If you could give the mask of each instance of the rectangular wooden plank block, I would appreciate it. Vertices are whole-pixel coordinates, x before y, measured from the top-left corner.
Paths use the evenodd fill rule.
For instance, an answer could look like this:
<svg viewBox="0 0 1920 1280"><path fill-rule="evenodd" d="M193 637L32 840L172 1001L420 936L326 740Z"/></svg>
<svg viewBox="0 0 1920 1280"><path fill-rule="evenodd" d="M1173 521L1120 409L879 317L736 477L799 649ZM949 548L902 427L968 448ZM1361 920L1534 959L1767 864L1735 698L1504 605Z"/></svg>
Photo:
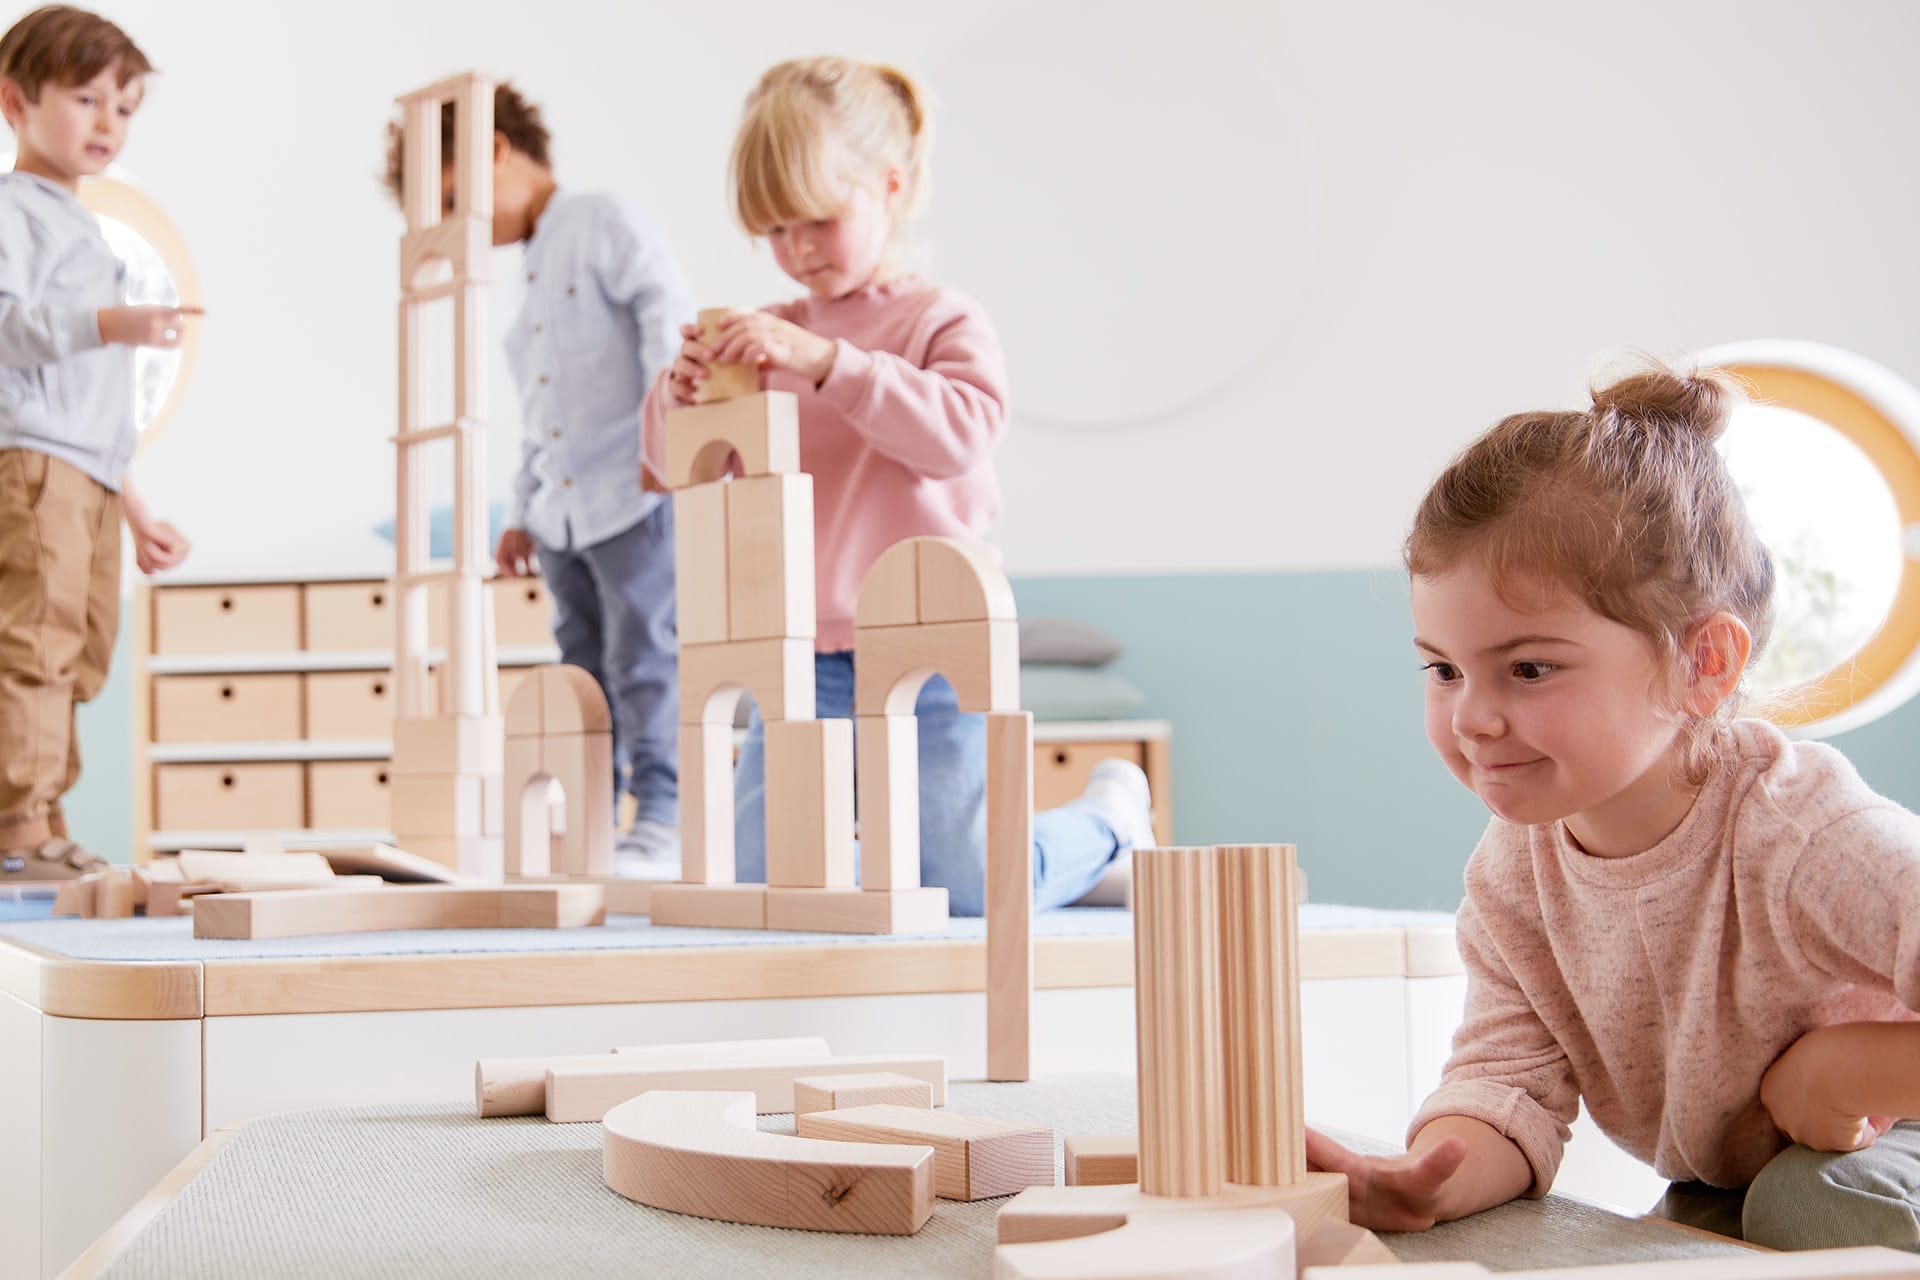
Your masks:
<svg viewBox="0 0 1920 1280"><path fill-rule="evenodd" d="M851 888L855 884L853 741L853 721L842 719L774 721L765 723L765 815L766 883L771 887Z"/></svg>
<svg viewBox="0 0 1920 1280"><path fill-rule="evenodd" d="M678 637L681 644L717 643L729 639L727 483L717 481L682 488L674 493L675 580Z"/></svg>
<svg viewBox="0 0 1920 1280"><path fill-rule="evenodd" d="M968 1201L1013 1194L1032 1186L1053 1186L1053 1129L1045 1125L1025 1125L946 1112L883 1104L798 1114L795 1125L800 1136L842 1141L927 1144L936 1150L935 1193L942 1198Z"/></svg>
<svg viewBox="0 0 1920 1280"><path fill-rule="evenodd" d="M556 885L535 887L389 886L373 890L293 890L275 893L218 895L200 898L194 906L196 938L272 938L322 934L446 928L560 928L596 925L604 920L604 895L597 886Z"/></svg>
<svg viewBox="0 0 1920 1280"><path fill-rule="evenodd" d="M888 891L768 887L765 928L781 930L876 934L944 933L948 926L948 897L945 888L927 887Z"/></svg>
<svg viewBox="0 0 1920 1280"><path fill-rule="evenodd" d="M782 637L815 637L816 631L813 487L810 474L740 477L727 487L727 637L734 640Z"/></svg>
<svg viewBox="0 0 1920 1280"><path fill-rule="evenodd" d="M654 924L714 928L767 929L767 888L762 884L709 884L663 883L654 885L649 904L649 917Z"/></svg>
<svg viewBox="0 0 1920 1280"><path fill-rule="evenodd" d="M794 1109L796 1114L878 1104L889 1104L926 1109L932 1107L932 1088L926 1081L891 1072L856 1072L798 1078L794 1083Z"/></svg>
<svg viewBox="0 0 1920 1280"><path fill-rule="evenodd" d="M813 1060L783 1064L743 1064L706 1067L659 1067L621 1064L616 1054L615 1061L587 1066L569 1062L547 1072L547 1119L556 1122L599 1122L612 1107L652 1090L749 1090L755 1094L759 1114L789 1113L794 1109L794 1080L821 1072L888 1071L923 1080L932 1088L935 1105L944 1105L947 1094L946 1059L939 1057L842 1057L823 1062Z"/></svg>

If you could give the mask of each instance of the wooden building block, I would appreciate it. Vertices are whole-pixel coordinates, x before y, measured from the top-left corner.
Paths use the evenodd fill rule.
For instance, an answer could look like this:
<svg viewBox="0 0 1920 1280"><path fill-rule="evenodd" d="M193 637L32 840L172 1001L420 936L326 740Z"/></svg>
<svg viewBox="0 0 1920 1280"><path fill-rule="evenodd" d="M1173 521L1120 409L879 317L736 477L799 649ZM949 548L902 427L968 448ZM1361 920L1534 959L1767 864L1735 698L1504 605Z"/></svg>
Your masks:
<svg viewBox="0 0 1920 1280"><path fill-rule="evenodd" d="M800 474L797 398L792 392L759 392L722 402L671 409L665 414L665 473L660 479L671 492L693 485L713 482L728 474L730 458L738 457L742 476Z"/></svg>
<svg viewBox="0 0 1920 1280"><path fill-rule="evenodd" d="M815 709L814 660L813 640L806 638L777 638L698 645L682 645L679 656L681 721L687 724L709 722L732 726L738 690L753 694L763 721L813 718Z"/></svg>
<svg viewBox="0 0 1920 1280"><path fill-rule="evenodd" d="M504 763L502 776L503 872L508 877L549 874L553 871L551 849L550 777L545 764L539 735L509 735L503 743ZM538 681L524 682L538 692Z"/></svg>
<svg viewBox="0 0 1920 1280"><path fill-rule="evenodd" d="M731 884L735 878L733 745L732 724L704 721L679 727L679 781L682 881L691 884Z"/></svg>
<svg viewBox="0 0 1920 1280"><path fill-rule="evenodd" d="M610 1189L655 1208L726 1221L798 1229L886 1234L913 1234L932 1216L934 1155L927 1146L888 1147L814 1140L756 1130L752 1095L735 1092L655 1093L639 1096L605 1115L604 1178Z"/></svg>
<svg viewBox="0 0 1920 1280"><path fill-rule="evenodd" d="M875 934L909 934L944 933L948 926L948 896L945 888L926 887L886 891L857 889L767 888L766 929L808 932Z"/></svg>
<svg viewBox="0 0 1920 1280"><path fill-rule="evenodd" d="M969 1201L1013 1194L1032 1186L1053 1185L1053 1128L1045 1125L1025 1125L908 1106L882 1104L796 1114L796 1129L801 1136L854 1142L931 1144L935 1152L935 1194L941 1198Z"/></svg>
<svg viewBox="0 0 1920 1280"><path fill-rule="evenodd" d="M856 715L912 714L924 679L935 673L945 676L954 688L962 712L1014 711L1019 709L1018 623L1009 619L895 627L856 629Z"/></svg>
<svg viewBox="0 0 1920 1280"><path fill-rule="evenodd" d="M547 1119L556 1122L599 1122L612 1108L631 1098L656 1090L744 1089L753 1092L760 1114L792 1113L795 1106L793 1080L802 1076L859 1071L888 1071L926 1081L932 1089L935 1105L944 1105L947 1094L946 1060L938 1057L853 1056L795 1062L655 1067L644 1062L622 1063L623 1055L608 1055L614 1061L585 1065L568 1061L547 1071Z"/></svg>
<svg viewBox="0 0 1920 1280"><path fill-rule="evenodd" d="M869 569L863 579L856 609L855 625L859 628L887 626L910 626L918 623L918 539L906 539L887 548Z"/></svg>
<svg viewBox="0 0 1920 1280"><path fill-rule="evenodd" d="M1014 594L996 555L986 544L960 539L940 537L916 537L918 565L918 621L922 624L1000 619L1017 619Z"/></svg>
<svg viewBox="0 0 1920 1280"><path fill-rule="evenodd" d="M1296 1242L1296 1267L1302 1270L1310 1266L1341 1267L1366 1264L1399 1265L1399 1260L1372 1232L1344 1221L1328 1220L1319 1224L1311 1233L1303 1234Z"/></svg>
<svg viewBox="0 0 1920 1280"><path fill-rule="evenodd" d="M396 833L396 841L410 852L460 872L472 883L496 884L503 876L504 837L494 835L444 835L428 833Z"/></svg>
<svg viewBox="0 0 1920 1280"><path fill-rule="evenodd" d="M1294 1274L1295 1224L1286 1212L1276 1209L1215 1210L1201 1208L1142 1215L1077 1238L1001 1245L994 1251L995 1280L1265 1280Z"/></svg>
<svg viewBox="0 0 1920 1280"><path fill-rule="evenodd" d="M531 674L540 684L544 734L611 734L613 729L612 717L604 691L591 673L575 665L554 663L537 666Z"/></svg>
<svg viewBox="0 0 1920 1280"><path fill-rule="evenodd" d="M918 752L917 717L913 715L861 716L854 722L860 804L859 881L869 891L893 891L920 887Z"/></svg>
<svg viewBox="0 0 1920 1280"><path fill-rule="evenodd" d="M1885 1247L1858 1247L1775 1253L1750 1252L1694 1258L1502 1273L1513 1280L1656 1280L1866 1280L1870 1277L1898 1277L1909 1280L1920 1277L1920 1266L1912 1253ZM1474 1263L1425 1263L1387 1268L1382 1265L1347 1266L1337 1270L1317 1265L1302 1273L1306 1280L1461 1280L1495 1273Z"/></svg>
<svg viewBox="0 0 1920 1280"><path fill-rule="evenodd" d="M614 1050L625 1062L660 1067L686 1067L824 1061L832 1056L823 1037L792 1037L733 1041L699 1042L625 1047ZM546 1110L546 1074L556 1064L604 1065L610 1054L581 1055L551 1055L503 1059L484 1059L476 1062L475 1083L476 1113L479 1117L540 1114Z"/></svg>
<svg viewBox="0 0 1920 1280"><path fill-rule="evenodd" d="M1242 1185L1286 1186L1306 1172L1305 1135L1299 1006L1298 886L1294 846L1218 846L1219 867L1221 1036L1225 1090L1226 1179Z"/></svg>
<svg viewBox="0 0 1920 1280"><path fill-rule="evenodd" d="M195 903L195 938L254 939L344 933L453 928L563 928L596 925L604 920L604 897L596 886L486 887L458 886L389 886L372 890L295 890L271 893L227 894L205 897Z"/></svg>
<svg viewBox="0 0 1920 1280"><path fill-rule="evenodd" d="M545 715L542 701L544 690L539 678L530 678L521 680L504 706L504 732L507 738L537 738L545 729Z"/></svg>
<svg viewBox="0 0 1920 1280"><path fill-rule="evenodd" d="M97 887L93 905L95 918L130 918L134 913L134 883L131 875L125 868L109 868Z"/></svg>
<svg viewBox="0 0 1920 1280"><path fill-rule="evenodd" d="M734 640L816 636L814 518L812 475L800 474L742 477L731 482L726 502L727 546L728 637Z"/></svg>
<svg viewBox="0 0 1920 1280"><path fill-rule="evenodd" d="M1149 1196L1202 1197L1217 1194L1226 1180L1219 980L1218 860L1212 848L1135 850L1135 933L1140 1189Z"/></svg>
<svg viewBox="0 0 1920 1280"><path fill-rule="evenodd" d="M53 916L78 916L91 919L95 914L99 887L104 878L104 873L95 872L61 882L56 890L52 911Z"/></svg>
<svg viewBox="0 0 1920 1280"><path fill-rule="evenodd" d="M1249 1210L1282 1210L1292 1218L1302 1239L1325 1221L1347 1220L1347 1179L1341 1174L1311 1173L1289 1187L1242 1187L1227 1183L1218 1194L1204 1197L1169 1197L1144 1194L1137 1184L1037 1187L1024 1191L1002 1208L996 1219L997 1240L1002 1244L1071 1239L1149 1217L1178 1212L1198 1211L1230 1216Z"/></svg>
<svg viewBox="0 0 1920 1280"><path fill-rule="evenodd" d="M372 846L328 849L320 853L336 874L376 874L387 880L408 883L438 883L451 884L478 883L477 879L390 845L376 844Z"/></svg>
<svg viewBox="0 0 1920 1280"><path fill-rule="evenodd" d="M612 741L608 732L550 733L541 741L545 770L562 788L566 815L564 837L556 842L553 871L565 875L608 876L613 873L614 813Z"/></svg>
<svg viewBox="0 0 1920 1280"><path fill-rule="evenodd" d="M932 1088L926 1081L892 1072L855 1072L797 1078L794 1082L794 1110L796 1115L807 1113L882 1104L925 1109L932 1108Z"/></svg>
<svg viewBox="0 0 1920 1280"><path fill-rule="evenodd" d="M1033 717L1029 711L991 712L986 716L986 865L985 902L987 937L987 1077L994 1081L1021 1081L1030 1078L1033 974L1032 897L1034 880L1033 821Z"/></svg>
<svg viewBox="0 0 1920 1280"><path fill-rule="evenodd" d="M724 642L730 638L728 611L728 525L727 506L729 483L717 481L685 487L673 493L677 624L679 644L686 645Z"/></svg>
<svg viewBox="0 0 1920 1280"><path fill-rule="evenodd" d="M855 882L853 740L852 720L838 719L773 721L765 724L765 817L766 882L769 887L853 888Z"/></svg>
<svg viewBox="0 0 1920 1280"><path fill-rule="evenodd" d="M331 863L321 854L312 852L259 854L187 849L180 852L174 862L182 878L189 881L212 882L248 880L254 882L282 881L307 883L332 877L335 873Z"/></svg>
<svg viewBox="0 0 1920 1280"><path fill-rule="evenodd" d="M393 831L454 836L478 836L498 833L502 828L499 786L486 787L480 774L396 774L390 777L391 819Z"/></svg>
<svg viewBox="0 0 1920 1280"><path fill-rule="evenodd" d="M654 884L651 897L649 915L653 925L664 925L743 929L767 929L767 887L763 884L704 883Z"/></svg>
<svg viewBox="0 0 1920 1280"><path fill-rule="evenodd" d="M503 765L504 718L499 716L452 716L437 718L396 718L393 728L393 752L390 769L393 774L471 774L500 775Z"/></svg>
<svg viewBox="0 0 1920 1280"><path fill-rule="evenodd" d="M758 366L748 363L710 364L707 377L699 386L696 399L701 404L713 403L753 394L760 389L760 372ZM723 308L701 309L697 317L701 332L701 342L711 349L717 348L721 340L721 321L730 314L742 313L742 308Z"/></svg>
<svg viewBox="0 0 1920 1280"><path fill-rule="evenodd" d="M1121 1185L1138 1182L1137 1157L1138 1141L1136 1135L1068 1135L1063 1140L1065 1184L1090 1186Z"/></svg>

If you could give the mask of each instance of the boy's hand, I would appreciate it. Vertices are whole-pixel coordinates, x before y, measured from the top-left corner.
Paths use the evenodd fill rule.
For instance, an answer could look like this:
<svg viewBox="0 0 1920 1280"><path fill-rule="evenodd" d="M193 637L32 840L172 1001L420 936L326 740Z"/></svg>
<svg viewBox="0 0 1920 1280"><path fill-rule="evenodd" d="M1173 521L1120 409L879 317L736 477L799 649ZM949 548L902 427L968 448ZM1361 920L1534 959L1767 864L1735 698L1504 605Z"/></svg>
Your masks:
<svg viewBox="0 0 1920 1280"><path fill-rule="evenodd" d="M671 492L648 464L643 461L639 469L639 481L641 489L645 492L665 495Z"/></svg>
<svg viewBox="0 0 1920 1280"><path fill-rule="evenodd" d="M1861 1150L1873 1143L1893 1126L1897 1117L1860 1115L1835 1099L1834 1081L1847 1079L1849 1069L1832 1028L1822 1027L1805 1033L1768 1068L1761 1081L1760 1100L1776 1126L1791 1139L1816 1151L1841 1152Z"/></svg>
<svg viewBox="0 0 1920 1280"><path fill-rule="evenodd" d="M807 378L818 387L831 371L837 350L835 342L764 311L743 311L723 317L719 323L720 339L710 358L711 363L727 364L740 363L790 371Z"/></svg>
<svg viewBox="0 0 1920 1280"><path fill-rule="evenodd" d="M132 529L136 562L140 571L149 575L176 567L184 560L190 548L188 541L176 528L166 521L153 521Z"/></svg>
<svg viewBox="0 0 1920 1280"><path fill-rule="evenodd" d="M1434 1225L1441 1189L1467 1157L1468 1143L1453 1135L1421 1153L1396 1156L1365 1156L1348 1150L1330 1138L1309 1128L1305 1133L1307 1162L1309 1170L1343 1173L1348 1178L1350 1222L1370 1229L1399 1231L1426 1230Z"/></svg>
<svg viewBox="0 0 1920 1280"><path fill-rule="evenodd" d="M534 562L535 550L531 537L525 530L513 528L503 530L496 549L496 568L499 576L510 578L535 576Z"/></svg>
<svg viewBox="0 0 1920 1280"><path fill-rule="evenodd" d="M692 323L681 325L683 343L680 354L670 366L667 387L670 398L676 407L688 407L695 404L699 386L708 376L709 366L713 361L713 350L700 342L700 325Z"/></svg>
<svg viewBox="0 0 1920 1280"><path fill-rule="evenodd" d="M97 314L97 324L103 343L169 349L178 348L185 334L187 318L204 315L204 310L197 307L175 307L144 305L100 309Z"/></svg>

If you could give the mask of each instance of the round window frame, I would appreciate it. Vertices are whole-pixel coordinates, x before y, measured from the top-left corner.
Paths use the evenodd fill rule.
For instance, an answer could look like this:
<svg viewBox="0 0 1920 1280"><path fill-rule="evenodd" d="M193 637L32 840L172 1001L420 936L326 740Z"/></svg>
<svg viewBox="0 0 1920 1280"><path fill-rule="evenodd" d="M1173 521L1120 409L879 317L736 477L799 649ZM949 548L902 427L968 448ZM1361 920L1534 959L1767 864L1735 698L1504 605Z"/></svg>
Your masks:
<svg viewBox="0 0 1920 1280"><path fill-rule="evenodd" d="M1857 353L1807 340L1745 340L1711 347L1698 354L1699 363L1728 370L1748 384L1754 400L1800 412L1833 429L1866 454L1892 493L1902 529L1901 574L1884 622L1852 655L1762 713L1796 737L1827 737L1860 727L1893 711L1920 692L1920 534L1920 390L1895 373Z"/></svg>
<svg viewBox="0 0 1920 1280"><path fill-rule="evenodd" d="M153 200L127 182L104 175L81 182L77 195L83 207L96 216L111 218L139 234L158 253L173 278L183 306L200 306L201 290L191 256L178 229ZM149 423L139 430L136 452L146 447L174 417L189 385L199 355L201 325L186 325L177 351L180 359L171 388Z"/></svg>

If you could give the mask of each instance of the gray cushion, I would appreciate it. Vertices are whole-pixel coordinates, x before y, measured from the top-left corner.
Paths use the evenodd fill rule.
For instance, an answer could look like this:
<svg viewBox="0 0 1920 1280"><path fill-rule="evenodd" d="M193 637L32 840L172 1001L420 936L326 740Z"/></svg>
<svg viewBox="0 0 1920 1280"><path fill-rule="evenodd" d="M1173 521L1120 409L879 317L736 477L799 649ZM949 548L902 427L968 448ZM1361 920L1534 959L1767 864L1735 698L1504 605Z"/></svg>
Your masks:
<svg viewBox="0 0 1920 1280"><path fill-rule="evenodd" d="M1037 617L1020 619L1020 654L1023 663L1052 663L1091 667L1104 666L1122 653L1121 642L1110 633L1095 625L1070 618Z"/></svg>
<svg viewBox="0 0 1920 1280"><path fill-rule="evenodd" d="M1138 714L1147 702L1144 692L1120 675L1085 667L1054 664L1023 664L1021 672L1021 706L1033 713L1036 720L1091 720L1124 719Z"/></svg>

